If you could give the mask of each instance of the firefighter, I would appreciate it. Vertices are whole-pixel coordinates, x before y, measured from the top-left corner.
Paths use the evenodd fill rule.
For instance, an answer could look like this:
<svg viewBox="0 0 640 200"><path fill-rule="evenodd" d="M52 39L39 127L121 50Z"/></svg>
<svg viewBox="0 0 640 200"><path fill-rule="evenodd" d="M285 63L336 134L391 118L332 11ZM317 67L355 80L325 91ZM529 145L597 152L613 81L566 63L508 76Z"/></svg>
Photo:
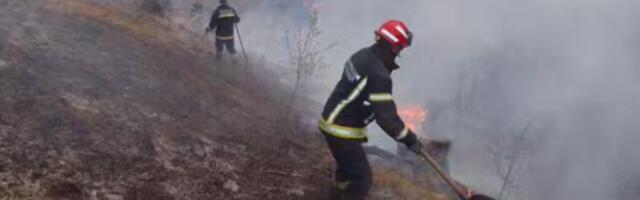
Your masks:
<svg viewBox="0 0 640 200"><path fill-rule="evenodd" d="M235 55L236 53L234 42L234 27L236 23L239 23L240 19L235 9L229 6L227 0L220 0L220 5L214 12L211 18L209 25L206 29L206 34L215 29L216 31L216 37L215 44L217 52L216 59L221 59L222 57L223 50L225 46L230 55Z"/></svg>
<svg viewBox="0 0 640 200"><path fill-rule="evenodd" d="M422 149L422 145L417 139L416 135L407 127L399 116L392 95L392 87L391 72L399 68L395 61L399 53L404 49L410 46L412 39L412 34L403 22L396 20L390 20L383 24L375 33L376 42L371 46L360 50L351 56L346 62L342 76L326 103L319 124L319 128L326 140L337 165L335 176L335 182L331 190L330 199L345 199L354 200L366 198L372 181L372 172L362 145L367 139L365 127L374 120L390 136L397 141L404 144L411 151L417 153Z"/></svg>

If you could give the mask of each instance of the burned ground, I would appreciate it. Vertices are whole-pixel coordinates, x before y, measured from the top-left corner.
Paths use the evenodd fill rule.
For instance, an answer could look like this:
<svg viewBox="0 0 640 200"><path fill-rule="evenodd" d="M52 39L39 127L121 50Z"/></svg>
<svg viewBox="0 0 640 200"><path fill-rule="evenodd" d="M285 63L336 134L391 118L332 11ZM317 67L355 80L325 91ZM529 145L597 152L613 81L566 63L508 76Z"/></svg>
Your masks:
<svg viewBox="0 0 640 200"><path fill-rule="evenodd" d="M280 102L275 81L248 76L245 67L213 62L211 49L204 40L186 42L167 34L175 29L151 19L118 12L115 8L95 6L74 1L0 0L0 126L0 199L310 199L322 199L328 188L333 168L325 146L312 126L292 134L280 132L279 113L286 109ZM381 191L387 195L394 193Z"/></svg>

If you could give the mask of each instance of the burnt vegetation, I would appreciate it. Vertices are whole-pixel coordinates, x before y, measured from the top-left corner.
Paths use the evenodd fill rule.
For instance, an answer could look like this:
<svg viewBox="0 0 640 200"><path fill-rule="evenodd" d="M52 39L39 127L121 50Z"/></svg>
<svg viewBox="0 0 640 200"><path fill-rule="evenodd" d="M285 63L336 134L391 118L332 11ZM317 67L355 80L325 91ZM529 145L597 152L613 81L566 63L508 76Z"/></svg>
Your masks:
<svg viewBox="0 0 640 200"><path fill-rule="evenodd" d="M245 68L223 63L215 63L209 41L197 36L185 40L175 33L183 30L146 16L119 10L115 7L96 5L82 1L38 0L0 1L0 88L0 199L279 199L323 199L331 181L333 168L330 156L314 127L308 126L299 129L296 137L280 132L282 115L290 107L280 102L287 95L269 70L261 69L263 75L251 78L252 84L246 84ZM151 15L167 15L170 1L144 0L141 5ZM378 176L382 184L413 184L392 171L381 171ZM386 185L378 185L379 191L387 195L401 190L388 189ZM419 196L408 199L432 199L432 196ZM298 108L305 115L314 116L310 112ZM411 185L413 189L422 187Z"/></svg>

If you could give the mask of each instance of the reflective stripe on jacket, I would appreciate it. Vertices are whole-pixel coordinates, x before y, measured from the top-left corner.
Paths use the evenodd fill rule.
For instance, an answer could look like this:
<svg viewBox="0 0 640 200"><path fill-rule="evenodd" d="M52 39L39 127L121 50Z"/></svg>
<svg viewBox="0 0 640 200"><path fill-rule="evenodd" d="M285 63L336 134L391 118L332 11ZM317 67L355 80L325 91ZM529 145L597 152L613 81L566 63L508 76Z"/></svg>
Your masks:
<svg viewBox="0 0 640 200"><path fill-rule="evenodd" d="M216 39L221 40L233 40L234 38L233 34L232 36L216 36Z"/></svg>
<svg viewBox="0 0 640 200"><path fill-rule="evenodd" d="M351 139L366 141L367 137L365 132L359 133L362 129L375 120L385 132L396 140L401 140L412 132L404 123L397 113L397 109L392 94L392 89L391 72L399 67L394 61L395 56L386 48L378 43L368 48L364 48L353 55L345 64L342 76L325 105L319 125L320 129L332 135L340 138Z"/></svg>
<svg viewBox="0 0 640 200"><path fill-rule="evenodd" d="M326 133L332 135L336 137L350 139L365 139L367 138L367 134L365 129L363 128L355 128L342 126L329 123L323 119L320 119L318 123L319 123L319 128Z"/></svg>
<svg viewBox="0 0 640 200"><path fill-rule="evenodd" d="M214 12L212 16L211 15L211 20L209 24L209 29L213 30L214 28L216 31L216 35L219 37L233 37L234 33L234 27L235 23L239 23L240 19L235 10L231 7L227 5L220 5Z"/></svg>

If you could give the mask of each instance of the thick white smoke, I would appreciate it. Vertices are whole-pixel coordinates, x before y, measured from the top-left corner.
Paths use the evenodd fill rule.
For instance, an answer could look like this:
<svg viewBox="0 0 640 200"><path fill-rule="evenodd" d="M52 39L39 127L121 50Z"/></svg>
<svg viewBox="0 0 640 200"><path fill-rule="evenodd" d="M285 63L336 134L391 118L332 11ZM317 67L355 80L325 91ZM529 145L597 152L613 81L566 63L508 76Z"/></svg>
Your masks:
<svg viewBox="0 0 640 200"><path fill-rule="evenodd" d="M351 53L371 43L373 39L372 31L383 21L390 18L405 20L412 28L416 36L414 46L406 52L398 62L404 67L394 75L399 104L424 104L441 109L437 121L431 122L430 134L445 135L456 141L452 164L453 175L489 193L497 194L501 182L496 176L486 146L519 133L526 122L532 121L534 127L528 134L532 141L532 153L523 157L513 177L521 187L508 192L507 199L635 199L640 189L640 157L636 155L640 150L636 145L640 140L640 126L637 121L640 110L640 47L640 29L638 25L640 2L620 0L610 1L584 0L532 0L512 1L490 0L473 1L455 0L446 1L424 0L417 1L353 0L348 2L337 0L319 0L322 29L327 42L339 41L340 46L328 53L333 68L326 72L327 79L334 81L338 76L342 63Z"/></svg>

